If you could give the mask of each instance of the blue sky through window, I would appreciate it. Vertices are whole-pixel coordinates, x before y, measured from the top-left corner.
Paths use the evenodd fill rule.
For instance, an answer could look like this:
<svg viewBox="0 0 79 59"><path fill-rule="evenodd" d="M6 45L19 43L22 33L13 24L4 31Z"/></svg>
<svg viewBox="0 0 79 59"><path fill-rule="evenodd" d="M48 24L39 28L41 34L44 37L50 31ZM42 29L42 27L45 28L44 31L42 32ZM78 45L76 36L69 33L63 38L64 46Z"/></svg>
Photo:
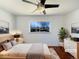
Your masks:
<svg viewBox="0 0 79 59"><path fill-rule="evenodd" d="M49 27L49 22L32 22L31 25L31 27Z"/></svg>

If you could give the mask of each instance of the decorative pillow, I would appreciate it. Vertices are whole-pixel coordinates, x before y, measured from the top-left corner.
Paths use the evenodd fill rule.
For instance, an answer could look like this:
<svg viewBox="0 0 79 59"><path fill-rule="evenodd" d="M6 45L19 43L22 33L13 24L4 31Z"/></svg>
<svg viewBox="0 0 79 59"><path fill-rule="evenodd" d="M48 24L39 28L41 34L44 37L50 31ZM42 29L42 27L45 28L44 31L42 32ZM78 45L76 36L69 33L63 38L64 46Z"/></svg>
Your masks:
<svg viewBox="0 0 79 59"><path fill-rule="evenodd" d="M0 44L0 52L4 50L2 46Z"/></svg>
<svg viewBox="0 0 79 59"><path fill-rule="evenodd" d="M12 48L12 46L11 42L6 42L2 44L2 45L5 51L6 50L10 50L8 49Z"/></svg>
<svg viewBox="0 0 79 59"><path fill-rule="evenodd" d="M17 44L16 40L12 40L11 42L12 46L16 45Z"/></svg>

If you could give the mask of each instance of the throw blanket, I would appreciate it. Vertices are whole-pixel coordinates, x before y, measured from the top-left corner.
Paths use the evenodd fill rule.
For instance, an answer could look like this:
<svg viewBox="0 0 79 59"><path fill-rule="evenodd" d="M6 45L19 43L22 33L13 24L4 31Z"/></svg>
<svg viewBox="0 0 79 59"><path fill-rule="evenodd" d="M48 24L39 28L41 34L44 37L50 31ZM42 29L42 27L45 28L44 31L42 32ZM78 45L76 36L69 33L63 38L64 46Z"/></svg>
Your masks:
<svg viewBox="0 0 79 59"><path fill-rule="evenodd" d="M36 44L38 45L34 44L33 44L28 53L27 52L27 56L26 59L44 59L44 53L43 48L43 44Z"/></svg>

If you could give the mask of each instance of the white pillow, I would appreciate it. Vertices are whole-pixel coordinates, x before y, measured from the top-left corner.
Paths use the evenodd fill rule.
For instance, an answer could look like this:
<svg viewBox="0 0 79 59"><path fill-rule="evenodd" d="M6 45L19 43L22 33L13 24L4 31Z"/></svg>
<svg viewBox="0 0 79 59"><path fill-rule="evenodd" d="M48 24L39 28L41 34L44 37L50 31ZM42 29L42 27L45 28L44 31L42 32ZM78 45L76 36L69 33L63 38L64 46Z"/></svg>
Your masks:
<svg viewBox="0 0 79 59"><path fill-rule="evenodd" d="M11 42L6 42L2 44L2 45L5 51L6 50L10 50L8 49L12 48L12 46Z"/></svg>
<svg viewBox="0 0 79 59"><path fill-rule="evenodd" d="M17 44L16 40L12 40L11 42L12 46L16 45Z"/></svg>

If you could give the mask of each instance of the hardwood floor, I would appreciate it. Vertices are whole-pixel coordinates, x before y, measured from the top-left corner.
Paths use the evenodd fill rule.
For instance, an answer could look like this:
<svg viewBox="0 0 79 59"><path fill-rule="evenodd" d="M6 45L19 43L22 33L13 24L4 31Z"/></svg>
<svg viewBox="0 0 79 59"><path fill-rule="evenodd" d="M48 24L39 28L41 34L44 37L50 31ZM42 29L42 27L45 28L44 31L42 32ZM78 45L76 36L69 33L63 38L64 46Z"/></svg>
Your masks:
<svg viewBox="0 0 79 59"><path fill-rule="evenodd" d="M54 47L49 47L49 49L53 49L54 48L58 55L59 55L60 59L75 59L72 55L64 51L64 48L60 46L52 46Z"/></svg>

